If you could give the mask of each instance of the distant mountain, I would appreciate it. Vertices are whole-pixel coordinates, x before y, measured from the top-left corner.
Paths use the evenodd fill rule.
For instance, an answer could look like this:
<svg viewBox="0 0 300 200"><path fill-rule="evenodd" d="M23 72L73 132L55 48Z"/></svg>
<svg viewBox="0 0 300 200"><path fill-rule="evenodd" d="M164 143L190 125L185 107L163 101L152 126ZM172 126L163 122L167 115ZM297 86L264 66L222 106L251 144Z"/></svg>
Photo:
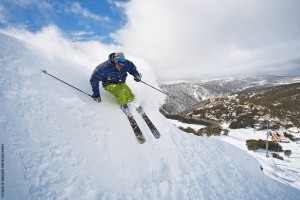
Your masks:
<svg viewBox="0 0 300 200"><path fill-rule="evenodd" d="M300 77L271 76L249 76L247 77L233 78L210 80L206 81L190 82L181 82L173 83L164 82L160 84L161 89L166 92L172 96L179 97L177 98L173 98L167 97L164 104L161 107L161 112L167 114L177 114L189 108L187 104L194 105L204 100L210 99L212 100L221 97L225 97L237 92L252 88L254 89L272 86L284 84L294 83L300 81Z"/></svg>
<svg viewBox="0 0 300 200"><path fill-rule="evenodd" d="M267 115L271 118L270 127L275 129L281 127L289 128L290 127L300 127L300 82L296 83L272 86L260 88L250 88L225 97L216 98L212 100L205 100L195 106L194 108L188 109L176 115L168 116L171 118L193 123L197 122L203 124L209 122L209 125L217 127L223 124L228 124L230 128L234 129L252 127L259 122L261 117Z"/></svg>

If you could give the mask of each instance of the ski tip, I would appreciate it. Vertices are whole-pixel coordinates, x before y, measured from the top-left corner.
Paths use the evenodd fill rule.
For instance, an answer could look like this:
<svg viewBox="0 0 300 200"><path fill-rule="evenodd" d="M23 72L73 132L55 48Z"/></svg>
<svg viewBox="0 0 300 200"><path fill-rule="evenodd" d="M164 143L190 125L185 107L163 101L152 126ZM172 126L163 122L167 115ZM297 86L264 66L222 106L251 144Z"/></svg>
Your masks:
<svg viewBox="0 0 300 200"><path fill-rule="evenodd" d="M161 133L155 132L157 133L153 133L153 136L157 139L159 139L161 135L159 134Z"/></svg>
<svg viewBox="0 0 300 200"><path fill-rule="evenodd" d="M47 71L45 70L40 70L44 73L47 73Z"/></svg>
<svg viewBox="0 0 300 200"><path fill-rule="evenodd" d="M136 108L136 111L140 113L142 113L142 108L140 106Z"/></svg>
<svg viewBox="0 0 300 200"><path fill-rule="evenodd" d="M142 144L146 141L145 138L141 137L137 137L138 142L141 144Z"/></svg>

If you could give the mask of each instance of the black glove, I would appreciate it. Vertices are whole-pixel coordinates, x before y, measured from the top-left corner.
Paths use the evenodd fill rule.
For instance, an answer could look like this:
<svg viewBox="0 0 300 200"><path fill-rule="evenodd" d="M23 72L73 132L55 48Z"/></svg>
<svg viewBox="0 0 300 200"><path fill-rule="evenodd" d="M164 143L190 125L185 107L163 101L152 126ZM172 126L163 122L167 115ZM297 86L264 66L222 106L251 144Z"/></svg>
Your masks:
<svg viewBox="0 0 300 200"><path fill-rule="evenodd" d="M99 103L100 101L101 103L101 99L100 95L96 95L94 94L93 93L92 98L95 98L93 99Z"/></svg>
<svg viewBox="0 0 300 200"><path fill-rule="evenodd" d="M137 82L140 82L141 80L141 74L138 74L134 76L134 80Z"/></svg>

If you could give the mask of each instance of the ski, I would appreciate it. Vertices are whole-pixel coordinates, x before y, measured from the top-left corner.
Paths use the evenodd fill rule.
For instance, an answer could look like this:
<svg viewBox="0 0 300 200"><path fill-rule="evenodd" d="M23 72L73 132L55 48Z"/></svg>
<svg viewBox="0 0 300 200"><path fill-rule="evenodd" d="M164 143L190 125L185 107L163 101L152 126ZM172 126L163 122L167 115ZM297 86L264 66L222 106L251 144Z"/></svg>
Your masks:
<svg viewBox="0 0 300 200"><path fill-rule="evenodd" d="M137 140L140 144L142 144L146 141L144 136L138 125L131 112L127 104L123 106L120 106L123 112L124 112L128 119L133 130Z"/></svg>
<svg viewBox="0 0 300 200"><path fill-rule="evenodd" d="M149 128L153 135L156 139L160 138L160 134L159 132L152 122L146 114L141 106L140 106L137 108L136 109L138 112L142 117Z"/></svg>

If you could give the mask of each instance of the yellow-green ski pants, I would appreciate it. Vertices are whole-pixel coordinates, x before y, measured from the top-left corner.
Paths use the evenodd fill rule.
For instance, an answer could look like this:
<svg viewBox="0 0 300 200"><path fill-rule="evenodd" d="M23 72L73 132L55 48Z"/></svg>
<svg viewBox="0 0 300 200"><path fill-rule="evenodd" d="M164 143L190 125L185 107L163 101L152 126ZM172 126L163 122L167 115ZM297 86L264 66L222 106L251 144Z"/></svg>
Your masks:
<svg viewBox="0 0 300 200"><path fill-rule="evenodd" d="M107 91L111 94L116 97L117 102L121 105L124 105L134 100L134 95L131 91L129 87L124 83L120 83L122 84L111 84L106 86L105 89Z"/></svg>

